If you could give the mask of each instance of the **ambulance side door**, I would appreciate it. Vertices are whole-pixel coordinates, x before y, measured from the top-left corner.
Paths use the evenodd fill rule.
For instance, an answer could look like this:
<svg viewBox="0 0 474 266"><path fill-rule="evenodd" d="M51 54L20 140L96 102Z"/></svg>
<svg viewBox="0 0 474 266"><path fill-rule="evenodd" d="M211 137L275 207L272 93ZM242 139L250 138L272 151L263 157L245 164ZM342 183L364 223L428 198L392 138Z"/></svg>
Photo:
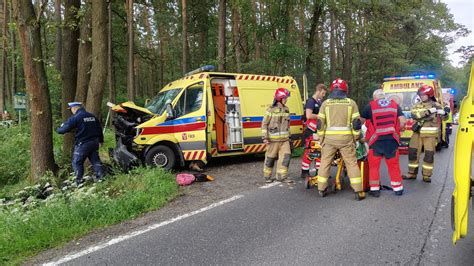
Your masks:
<svg viewBox="0 0 474 266"><path fill-rule="evenodd" d="M175 137L178 141L183 154L183 156L186 161L193 160L202 160L206 158L206 146L207 110L207 101L205 83L202 81L187 86L174 106L175 116L173 120Z"/></svg>

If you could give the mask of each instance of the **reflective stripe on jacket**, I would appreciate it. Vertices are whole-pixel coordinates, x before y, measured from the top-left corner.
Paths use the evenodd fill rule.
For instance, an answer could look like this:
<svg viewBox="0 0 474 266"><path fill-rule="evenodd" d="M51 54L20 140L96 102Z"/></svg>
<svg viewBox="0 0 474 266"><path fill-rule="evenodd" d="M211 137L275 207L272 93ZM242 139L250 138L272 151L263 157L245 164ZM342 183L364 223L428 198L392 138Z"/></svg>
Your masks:
<svg viewBox="0 0 474 266"><path fill-rule="evenodd" d="M419 132L421 136L426 136L435 137L439 135L440 122L438 116L430 113L429 109L434 108L439 110L443 107L438 103L432 100L425 102L421 102L413 106L411 113L413 118L417 121L422 123L422 126Z"/></svg>
<svg viewBox="0 0 474 266"><path fill-rule="evenodd" d="M332 98L323 102L318 115L318 120L320 120L321 126L317 133L322 138L322 142L345 143L354 141L354 138L358 138L359 134L359 130L354 130L352 126L352 121L360 117L357 105L352 99L348 98L336 99Z"/></svg>
<svg viewBox="0 0 474 266"><path fill-rule="evenodd" d="M271 141L285 141L289 140L290 136L290 113L288 107L284 106L277 106L279 105L268 108L264 116L261 127L262 131L262 138Z"/></svg>

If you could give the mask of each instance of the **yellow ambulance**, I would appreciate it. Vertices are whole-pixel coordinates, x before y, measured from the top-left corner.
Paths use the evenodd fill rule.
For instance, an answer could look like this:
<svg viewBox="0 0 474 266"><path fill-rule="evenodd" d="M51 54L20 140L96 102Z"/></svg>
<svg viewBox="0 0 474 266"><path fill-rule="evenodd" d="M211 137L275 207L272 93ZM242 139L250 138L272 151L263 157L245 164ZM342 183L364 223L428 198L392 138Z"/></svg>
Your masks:
<svg viewBox="0 0 474 266"><path fill-rule="evenodd" d="M168 84L144 107L140 107L131 102L111 106L116 115L114 122L116 137L116 148L109 151L110 156L124 169L128 169L131 165L142 164L171 169L193 161L201 161L205 163L210 159L216 157L263 153L265 149L261 135L261 123L266 110L273 102L273 97L276 89L282 87L288 89L291 94L287 104L290 110L292 143L294 147L300 147L303 128L302 123L303 112L301 95L296 81L290 76L279 76L213 72L213 66L205 66L188 73L183 77Z"/></svg>
<svg viewBox="0 0 474 266"><path fill-rule="evenodd" d="M420 98L417 94L418 89L424 84L434 87L435 93L435 99L444 107L442 91L442 88L438 79L432 73L427 75L396 76L393 76L384 78L383 89L388 98L392 99L400 105L407 119L406 130L401 134L400 151L404 153L408 152L409 141L413 133L411 127L413 124L413 120L411 117L411 112L412 106L420 101ZM447 146L446 129L446 122L439 119L440 132L436 149L440 150L442 146Z"/></svg>

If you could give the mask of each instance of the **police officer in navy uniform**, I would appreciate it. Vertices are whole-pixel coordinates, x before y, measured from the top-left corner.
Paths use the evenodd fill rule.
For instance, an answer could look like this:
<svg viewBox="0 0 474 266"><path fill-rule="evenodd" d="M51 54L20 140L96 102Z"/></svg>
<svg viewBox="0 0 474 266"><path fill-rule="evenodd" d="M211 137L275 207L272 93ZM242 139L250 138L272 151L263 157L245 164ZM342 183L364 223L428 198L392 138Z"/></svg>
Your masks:
<svg viewBox="0 0 474 266"><path fill-rule="evenodd" d="M56 130L58 134L64 134L76 129L75 138L75 146L72 160L72 164L76 177L76 184L79 185L83 182L84 166L85 159L88 158L96 174L97 181L101 181L104 175L103 167L98 152L99 146L104 142L104 138L101 125L97 118L92 114L86 111L80 102L71 102L67 104L73 115Z"/></svg>

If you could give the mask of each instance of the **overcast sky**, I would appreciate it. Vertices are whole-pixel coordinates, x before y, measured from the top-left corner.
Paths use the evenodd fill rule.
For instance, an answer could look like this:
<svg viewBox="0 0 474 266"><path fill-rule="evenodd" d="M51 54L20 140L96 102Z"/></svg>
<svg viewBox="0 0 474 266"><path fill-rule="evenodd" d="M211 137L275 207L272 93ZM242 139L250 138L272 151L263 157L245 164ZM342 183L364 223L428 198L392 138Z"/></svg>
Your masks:
<svg viewBox="0 0 474 266"><path fill-rule="evenodd" d="M467 37L460 38L454 43L448 47L449 54L449 58L453 66L459 66L460 58L459 54L454 53L459 47L463 46L474 45L474 0L442 0L442 2L446 3L451 12L454 16L455 22L463 25L467 27L471 32Z"/></svg>

